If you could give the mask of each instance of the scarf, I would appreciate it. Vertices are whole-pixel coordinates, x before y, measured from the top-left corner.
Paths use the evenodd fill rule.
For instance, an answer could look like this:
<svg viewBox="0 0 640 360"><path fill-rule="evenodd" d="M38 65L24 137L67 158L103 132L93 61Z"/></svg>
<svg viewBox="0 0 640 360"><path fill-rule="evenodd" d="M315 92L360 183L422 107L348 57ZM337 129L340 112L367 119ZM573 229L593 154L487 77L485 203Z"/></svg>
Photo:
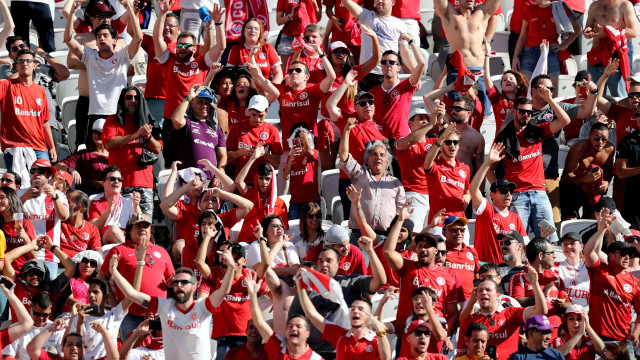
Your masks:
<svg viewBox="0 0 640 360"><path fill-rule="evenodd" d="M621 77L625 82L627 93L629 90L630 82L625 80L630 76L628 51L626 31L625 29L617 29L610 26L604 26L603 29L612 43L612 47L613 51L617 52L618 58L620 62L619 65L619 70L621 74Z"/></svg>
<svg viewBox="0 0 640 360"><path fill-rule="evenodd" d="M154 126L154 133L156 129L159 131L156 127L156 123L148 108L147 104L141 91L137 86L126 86L121 92L119 97L117 110L115 116L116 120L122 125L124 125L127 113L126 114L125 101L125 95L128 91L135 90L140 100L138 109L132 117L137 129L144 125L150 124Z"/></svg>
<svg viewBox="0 0 640 360"><path fill-rule="evenodd" d="M228 43L229 42L240 42L242 39L242 32L243 24L250 18L249 14L251 13L262 25L265 32L269 31L269 17L267 3L263 0L253 0L233 1L233 5L231 0L225 0L224 3L227 10L226 13L225 30Z"/></svg>
<svg viewBox="0 0 640 360"><path fill-rule="evenodd" d="M516 159L520 154L520 146L514 122L516 121L514 120L508 123L504 128L496 137L495 142L498 143L500 142L504 144L507 158L512 159ZM541 139L542 135L542 130L537 126L530 123L523 130L526 139L534 141Z"/></svg>
<svg viewBox="0 0 640 360"><path fill-rule="evenodd" d="M275 211L276 202L278 198L277 193L277 185L276 181L275 176L272 179L270 186L268 198L266 202L261 199L260 195L260 191L258 183L258 175L256 170L254 177L254 206L253 210L256 210L258 215L260 219L266 216L273 215ZM275 175L275 171L271 165L267 163L271 170L273 175Z"/></svg>
<svg viewBox="0 0 640 360"><path fill-rule="evenodd" d="M447 62L447 67L451 73L457 72L457 76L456 80L455 91L461 93L465 92L484 75L482 71L472 73L467 67L464 62L462 53L458 50L457 50L448 57Z"/></svg>
<svg viewBox="0 0 640 360"><path fill-rule="evenodd" d="M115 199L112 205L112 209L106 221L104 226L107 227L112 225L116 225L120 228L120 220L124 204L122 195L119 194Z"/></svg>

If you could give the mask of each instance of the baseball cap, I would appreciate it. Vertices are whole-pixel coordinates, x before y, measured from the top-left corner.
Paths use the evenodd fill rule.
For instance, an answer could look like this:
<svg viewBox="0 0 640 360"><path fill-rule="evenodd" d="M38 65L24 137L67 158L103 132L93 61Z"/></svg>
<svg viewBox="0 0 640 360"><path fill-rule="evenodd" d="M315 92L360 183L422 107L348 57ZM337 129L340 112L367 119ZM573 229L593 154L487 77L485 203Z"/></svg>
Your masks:
<svg viewBox="0 0 640 360"><path fill-rule="evenodd" d="M107 119L101 118L95 121L92 127L93 132L94 131L98 131L102 132L103 130L104 125Z"/></svg>
<svg viewBox="0 0 640 360"><path fill-rule="evenodd" d="M358 102L360 100L365 97L367 98L374 99L374 95L368 92L362 91L361 91L357 93L354 99L354 103Z"/></svg>
<svg viewBox="0 0 640 360"><path fill-rule="evenodd" d="M45 265L43 261L39 259L31 259L25 263L21 269L21 270L20 274L22 278L24 278L26 274L32 270L36 270L42 273L43 277L46 273L46 269Z"/></svg>
<svg viewBox="0 0 640 360"><path fill-rule="evenodd" d="M428 246L431 247L437 247L438 240L432 235L430 234L419 234L414 237L414 240L416 244L420 241L426 241Z"/></svg>
<svg viewBox="0 0 640 360"><path fill-rule="evenodd" d="M429 114L427 110L423 107L417 107L419 108L414 108L411 112L409 116L409 120L413 118L414 116L419 115L427 115Z"/></svg>
<svg viewBox="0 0 640 360"><path fill-rule="evenodd" d="M582 242L582 239L580 235L576 232L568 232L561 237L560 242L561 244L564 239L568 238L575 241Z"/></svg>
<svg viewBox="0 0 640 360"><path fill-rule="evenodd" d="M420 320L415 320L410 323L405 332L407 335L415 331L418 327L423 327L427 328L430 332L433 332L433 328L431 324L427 321L422 320L418 319Z"/></svg>
<svg viewBox="0 0 640 360"><path fill-rule="evenodd" d="M232 253L235 253L239 255L243 258L246 258L246 252L243 246L238 243L231 243L228 248Z"/></svg>
<svg viewBox="0 0 640 360"><path fill-rule="evenodd" d="M625 235L624 237L625 241L628 239L635 238L639 238L637 239L640 243L640 231L634 229L630 229L630 235Z"/></svg>
<svg viewBox="0 0 640 360"><path fill-rule="evenodd" d="M264 112L267 108L268 110L269 104L267 98L261 95L255 95L250 99L248 109L254 109L260 112Z"/></svg>
<svg viewBox="0 0 640 360"><path fill-rule="evenodd" d="M205 100L211 103L214 99L213 96L213 92L209 89L207 88L203 88L196 96L196 98L203 100Z"/></svg>
<svg viewBox="0 0 640 360"><path fill-rule="evenodd" d="M331 43L330 50L332 52L337 49L342 48L349 50L347 46L344 42L338 41L336 41Z"/></svg>
<svg viewBox="0 0 640 360"><path fill-rule="evenodd" d="M583 311L583 307L582 306L577 304L573 304L565 311L565 315L568 314L574 313L575 314L583 314L582 309Z"/></svg>
<svg viewBox="0 0 640 360"><path fill-rule="evenodd" d="M503 178L500 178L495 181L490 187L490 191L495 193L498 189L507 188L511 189L512 192L516 189L517 185Z"/></svg>
<svg viewBox="0 0 640 360"><path fill-rule="evenodd" d="M640 75L632 75L634 76L630 76L626 78L626 81L635 82L639 82L640 84Z"/></svg>
<svg viewBox="0 0 640 360"><path fill-rule="evenodd" d="M584 70L578 71L575 77L574 82L582 81L585 80L589 80L589 75L588 71Z"/></svg>
<svg viewBox="0 0 640 360"><path fill-rule="evenodd" d="M514 230L511 231L507 233L499 233L496 235L496 239L501 240L509 239L518 241L519 242L523 244L524 244L524 239L522 235L518 232Z"/></svg>
<svg viewBox="0 0 640 360"><path fill-rule="evenodd" d="M446 228L451 225L455 223L461 223L462 225L466 225L468 224L468 220L464 217L458 217L454 215L448 217L444 220L443 227L444 228Z"/></svg>
<svg viewBox="0 0 640 360"><path fill-rule="evenodd" d="M31 168L37 167L48 168L51 172L52 176L56 174L57 170L54 166L52 166L50 162L48 160L44 159L37 159L31 166Z"/></svg>
<svg viewBox="0 0 640 360"><path fill-rule="evenodd" d="M69 187L73 186L73 177L66 171L62 170L58 170L57 175L58 175L64 179L67 183Z"/></svg>
<svg viewBox="0 0 640 360"><path fill-rule="evenodd" d="M348 231L340 225L332 225L329 229L324 236L324 245L334 245L343 243L350 240L350 237Z"/></svg>
<svg viewBox="0 0 640 360"><path fill-rule="evenodd" d="M128 225L134 225L136 224L145 222L151 224L151 222L148 216L142 213L135 213L130 216L130 217L128 221Z"/></svg>
<svg viewBox="0 0 640 360"><path fill-rule="evenodd" d="M545 315L533 315L527 319L524 326L526 331L531 330L549 330L557 328L557 326L551 325L548 319Z"/></svg>
<svg viewBox="0 0 640 360"><path fill-rule="evenodd" d="M623 255L627 255L627 254L632 257L637 253L637 249L634 247L623 241L613 241L607 248L607 254L610 254L620 250L622 256Z"/></svg>
<svg viewBox="0 0 640 360"><path fill-rule="evenodd" d="M90 14L93 18L99 14L105 14L111 17L116 14L116 12L110 9L106 4L102 3L98 3L94 5L94 6L91 10Z"/></svg>

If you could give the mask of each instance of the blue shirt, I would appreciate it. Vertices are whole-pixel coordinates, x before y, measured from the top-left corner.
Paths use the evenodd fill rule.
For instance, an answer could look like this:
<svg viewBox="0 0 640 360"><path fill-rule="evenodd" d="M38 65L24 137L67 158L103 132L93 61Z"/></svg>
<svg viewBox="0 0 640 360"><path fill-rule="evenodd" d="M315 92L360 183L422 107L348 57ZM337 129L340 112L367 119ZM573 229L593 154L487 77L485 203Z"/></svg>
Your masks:
<svg viewBox="0 0 640 360"><path fill-rule="evenodd" d="M559 350L549 347L541 352L534 352L527 347L523 348L509 357L509 360L533 360L537 359L544 360L565 360L565 358Z"/></svg>

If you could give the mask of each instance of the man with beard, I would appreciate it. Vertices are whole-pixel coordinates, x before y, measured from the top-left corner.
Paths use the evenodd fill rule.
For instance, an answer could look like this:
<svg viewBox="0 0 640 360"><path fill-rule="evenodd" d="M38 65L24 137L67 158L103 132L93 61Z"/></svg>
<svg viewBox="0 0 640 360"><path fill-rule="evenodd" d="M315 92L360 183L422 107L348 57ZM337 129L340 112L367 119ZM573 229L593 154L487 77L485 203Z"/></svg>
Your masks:
<svg viewBox="0 0 640 360"><path fill-rule="evenodd" d="M102 245L100 233L96 226L84 219L84 214L87 210L89 199L86 193L79 190L73 190L68 195L68 200L71 214L69 218L61 224L61 237L60 244L61 248L68 256L73 257L78 253L85 250L95 250L102 253Z"/></svg>
<svg viewBox="0 0 640 360"><path fill-rule="evenodd" d="M338 275L360 274L367 275L367 267L361 250L356 246L351 244L348 231L339 225L332 225L324 235L322 242L310 249L305 258L306 261L317 262L319 253L325 247L330 247L335 249L340 255L340 259Z"/></svg>
<svg viewBox="0 0 640 360"><path fill-rule="evenodd" d="M637 248L621 241L614 241L607 247L607 254L601 251L604 236L614 219L607 208L596 214L597 224L597 230L587 242L584 248L584 260L592 275L591 282L591 298L589 310L589 317L592 329L606 342L614 341L627 341L632 343L634 348L638 346L638 340L640 333L640 316L636 320L633 332L631 332L631 308L635 308L636 314L640 309L640 283L634 276L627 271L632 258L637 255Z"/></svg>
<svg viewBox="0 0 640 360"><path fill-rule="evenodd" d="M504 240L497 236L516 232L520 235L518 239L524 246L524 237L528 236L521 220L516 213L509 211L516 184L502 178L497 180L491 185L489 195L491 199L491 204L482 195L480 189L487 173L492 166L504 158L500 155L504 148L503 144L497 143L492 145L488 156L475 175L470 185L470 193L476 218L474 246L478 254L480 261L499 263L503 260L509 264L513 259L505 260L505 250L501 248ZM520 266L521 262L511 263L511 266ZM514 235L508 238L515 240L518 235ZM519 250L514 253L518 254L522 249L521 245ZM514 241L516 245L519 241ZM501 275L504 277L506 273Z"/></svg>
<svg viewBox="0 0 640 360"><path fill-rule="evenodd" d="M262 338L258 330L254 324L253 319L249 319L247 322L246 331L247 342L230 349L227 353L225 360L246 359L265 360L269 360L269 358L262 343Z"/></svg>
<svg viewBox="0 0 640 360"><path fill-rule="evenodd" d="M194 300L194 293L196 289L196 279L192 270L185 268L179 268L173 277L171 283L174 293L174 297L170 299L152 296L135 290L131 285L118 271L118 260L123 257L117 255L110 257L110 267L112 277L119 289L130 299L150 312L159 314L163 333L164 354L166 359L188 359L209 360L211 356L210 351L210 338L209 333L212 323L212 315L217 309L231 288L234 271L227 271L220 287L207 298ZM221 253L227 263L235 268L240 266L235 261L229 249Z"/></svg>
<svg viewBox="0 0 640 360"><path fill-rule="evenodd" d="M70 51L69 57L74 56L85 66L88 85L87 90L89 99L88 110L89 119L87 124L79 123L79 130L78 135L80 139L76 143L82 143L82 136L91 135L90 130L94 121L116 113L118 108L118 97L121 91L127 84L127 73L130 60L135 56L141 46L142 34L137 16L134 13L132 0L121 0L129 15L129 25L132 29L132 40L129 45L117 50L118 34L112 25L104 23L94 28L93 32L95 36L97 50L89 45L85 46L72 37L75 18L75 12L80 6L82 2L75 1L65 28L64 39ZM87 144L91 142L90 138L86 140Z"/></svg>
<svg viewBox="0 0 640 360"><path fill-rule="evenodd" d="M604 123L596 123L592 126L589 139L579 141L572 145L567 155L561 183L560 182L562 220L573 220L579 218L581 207L584 218L592 218L596 205L602 196L607 192L613 173L613 163L615 152L614 144L608 142L609 130Z"/></svg>
<svg viewBox="0 0 640 360"><path fill-rule="evenodd" d="M446 240L445 242L447 252L445 266L458 274L461 280L465 298L469 296L473 288L473 281L478 275L480 266L475 248L469 246L464 243L465 232L468 221L465 217L457 217L453 215L444 220L443 227L442 232Z"/></svg>
<svg viewBox="0 0 640 360"><path fill-rule="evenodd" d="M513 276L527 268L527 265L522 260L522 256L525 243L523 236L516 230L509 231L511 232L497 234L496 239L498 240L499 248L503 262L498 263L498 273L502 278L500 285L506 294L508 291L508 284ZM476 247L477 250L480 247Z"/></svg>
<svg viewBox="0 0 640 360"><path fill-rule="evenodd" d="M558 327L550 324L546 316L542 315L534 315L527 319L524 326L527 336L526 346L509 357L509 360L532 360L541 358L563 360L564 356L560 351L549 346L552 338L552 330Z"/></svg>
<svg viewBox="0 0 640 360"><path fill-rule="evenodd" d="M313 305L305 289L300 285L300 272L305 270L300 270L296 277L296 285L301 305L306 316L311 322L322 334L323 339L327 341L336 348L336 360L353 360L370 359L373 355L376 359L391 360L391 350L386 334L385 325L372 315L372 306L370 301L363 298L355 300L351 305L349 314L350 328L345 328L327 321Z"/></svg>

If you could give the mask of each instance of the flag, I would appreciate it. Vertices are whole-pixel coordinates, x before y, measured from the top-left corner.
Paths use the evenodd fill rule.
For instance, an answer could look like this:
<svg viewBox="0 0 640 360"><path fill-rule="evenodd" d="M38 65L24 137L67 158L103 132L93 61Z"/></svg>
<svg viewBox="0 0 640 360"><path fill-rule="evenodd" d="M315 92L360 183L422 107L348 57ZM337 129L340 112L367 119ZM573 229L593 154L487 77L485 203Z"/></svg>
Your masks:
<svg viewBox="0 0 640 360"><path fill-rule="evenodd" d="M462 93L467 91L472 85L478 81L483 74L483 71L473 72L473 73L469 70L464 62L462 53L458 50L457 50L451 54L448 60L452 68L457 68L457 76L456 80L455 91Z"/></svg>
<svg viewBox="0 0 640 360"><path fill-rule="evenodd" d="M320 295L329 300L340 305L341 310L343 310L345 314L348 314L348 308L343 295L342 290L338 282L332 278L328 276L311 269L307 269L307 271L302 271L300 274L300 281L303 289L308 290L312 290L318 292Z"/></svg>
<svg viewBox="0 0 640 360"><path fill-rule="evenodd" d="M613 49L618 52L619 65L619 69L621 76L621 78L625 80L626 88L629 92L630 82L626 80L630 76L628 50L626 31L625 29L617 29L610 26L606 26L602 28L607 35L609 39L613 42Z"/></svg>

